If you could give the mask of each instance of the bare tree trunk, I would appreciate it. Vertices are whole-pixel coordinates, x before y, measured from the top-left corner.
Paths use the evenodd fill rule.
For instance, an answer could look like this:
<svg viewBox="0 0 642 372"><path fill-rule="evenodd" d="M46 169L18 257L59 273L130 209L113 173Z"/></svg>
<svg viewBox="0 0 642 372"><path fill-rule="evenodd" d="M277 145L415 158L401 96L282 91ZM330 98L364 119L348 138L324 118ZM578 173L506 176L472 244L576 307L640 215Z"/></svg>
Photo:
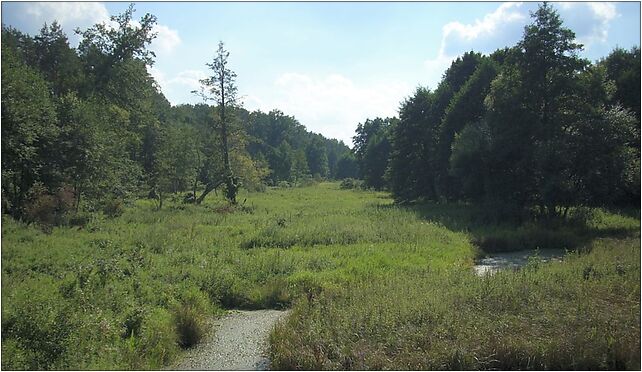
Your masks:
<svg viewBox="0 0 642 372"><path fill-rule="evenodd" d="M225 107L226 103L225 98L225 85L224 81L225 75L221 74L220 80L221 100L219 108L221 123L222 146L223 148L225 180L226 188L226 195L229 201L233 204L237 204L236 197L238 188L233 175L229 159L229 151L227 123L225 112Z"/></svg>
<svg viewBox="0 0 642 372"><path fill-rule="evenodd" d="M198 180L197 177L194 181L193 186L193 195L192 193L193 202L194 204L198 204L196 202L197 197L196 196Z"/></svg>
<svg viewBox="0 0 642 372"><path fill-rule="evenodd" d="M196 200L196 204L201 204L205 197L212 191L216 189L223 181L219 181L217 182L211 182L207 184L206 183L205 189L201 195Z"/></svg>

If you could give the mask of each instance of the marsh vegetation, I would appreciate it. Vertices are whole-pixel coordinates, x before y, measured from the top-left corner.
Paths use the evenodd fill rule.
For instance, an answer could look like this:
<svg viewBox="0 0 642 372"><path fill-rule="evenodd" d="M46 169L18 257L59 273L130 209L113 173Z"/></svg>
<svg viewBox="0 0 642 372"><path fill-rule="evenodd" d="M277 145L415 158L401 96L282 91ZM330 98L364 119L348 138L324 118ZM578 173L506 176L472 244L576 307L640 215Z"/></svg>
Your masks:
<svg viewBox="0 0 642 372"><path fill-rule="evenodd" d="M617 49L595 64L578 57L580 46L549 3L538 7L519 44L487 55L470 52L453 61L435 90L421 87L401 103L398 118L372 119L358 124L353 147L309 131L294 118L276 109L268 113L245 110L237 100L236 76L226 61L229 54L222 42L209 66L212 75L201 80L203 104L171 106L148 71L155 55L147 48L155 36L156 17L148 14L135 22L133 6L104 24L77 31L81 43L74 49L58 24L45 25L35 38L2 25L2 369L158 369L173 365L184 351L202 342L210 320L224 315L226 310L290 309L287 319L269 334L271 367L278 369L640 369L640 49ZM477 276L473 266L485 256L525 250L564 252L560 261L535 255L515 268Z"/></svg>

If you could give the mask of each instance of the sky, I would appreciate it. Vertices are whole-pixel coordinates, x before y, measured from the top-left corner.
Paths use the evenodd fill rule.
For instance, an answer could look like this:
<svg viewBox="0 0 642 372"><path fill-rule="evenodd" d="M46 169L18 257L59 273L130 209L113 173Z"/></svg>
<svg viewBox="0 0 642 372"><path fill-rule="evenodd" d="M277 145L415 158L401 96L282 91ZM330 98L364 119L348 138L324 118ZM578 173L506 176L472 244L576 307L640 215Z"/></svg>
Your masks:
<svg viewBox="0 0 642 372"><path fill-rule="evenodd" d="M150 47L157 56L150 71L172 105L200 102L200 98L190 93L199 87L198 80L209 75L205 64L213 59L219 41L223 41L230 54L229 65L237 74L238 90L246 109L268 111L276 109L295 117L310 130L351 144L356 126L368 118L396 116L401 102L419 86L435 88L445 70L457 56L471 50L484 53L515 44L522 37L524 26L531 22L529 13L537 9L537 3L524 2L219 2L135 2L136 20L149 12L157 17L157 37ZM582 56L594 61L606 56L616 46L628 49L640 45L640 2L557 2L552 5L558 10L565 25L575 32L577 40L584 45ZM57 20L69 36L72 47L80 40L72 33L75 28L86 29L126 10L128 2L14 2L2 1L2 23L33 35L38 33L43 24Z"/></svg>

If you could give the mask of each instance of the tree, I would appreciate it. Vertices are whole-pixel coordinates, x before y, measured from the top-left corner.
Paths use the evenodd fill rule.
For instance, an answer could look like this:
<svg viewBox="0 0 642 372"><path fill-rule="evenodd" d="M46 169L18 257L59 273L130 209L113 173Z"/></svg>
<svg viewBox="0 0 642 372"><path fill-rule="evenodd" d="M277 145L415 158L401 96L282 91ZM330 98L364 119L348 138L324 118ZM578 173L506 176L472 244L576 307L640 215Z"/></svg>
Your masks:
<svg viewBox="0 0 642 372"><path fill-rule="evenodd" d="M218 118L224 166L224 173L221 179L207 184L204 192L199 199L200 201L219 184L224 183L226 187L226 197L231 203L236 204L236 196L239 188L238 179L233 173L230 162L229 135L229 124L230 116L229 109L234 107L238 104L237 95L237 88L235 84L236 74L227 67L228 62L229 52L225 50L223 42L219 42L217 55L212 62L205 64L212 70L213 75L205 79L200 80L201 85L201 90L192 92L198 94L206 100L212 100L216 102L218 110Z"/></svg>
<svg viewBox="0 0 642 372"><path fill-rule="evenodd" d="M296 184L305 178L310 176L310 172L305 152L301 149L294 151L292 158L292 162L290 174L291 174L290 179L294 184Z"/></svg>
<svg viewBox="0 0 642 372"><path fill-rule="evenodd" d="M435 152L436 160L437 188L441 195L450 198L457 198L460 191L460 186L449 170L451 154L456 136L467 126L481 121L485 114L484 99L489 91L491 82L497 75L499 68L490 58L484 56L479 63L475 71L452 98L442 118L438 134L437 147ZM464 174L458 173L461 177Z"/></svg>
<svg viewBox="0 0 642 372"><path fill-rule="evenodd" d="M488 192L486 187L489 183L488 176L488 149L490 140L488 132L488 128L483 121L469 123L459 132L454 135L449 163L449 174L458 181L459 192L457 195L459 199L470 200L478 202L483 201Z"/></svg>
<svg viewBox="0 0 642 372"><path fill-rule="evenodd" d="M327 177L329 169L328 166L328 160L325 146L321 139L318 137L316 135L308 145L305 152L306 159L310 174L311 174L315 177L319 177L323 178Z"/></svg>
<svg viewBox="0 0 642 372"><path fill-rule="evenodd" d="M487 103L490 132L493 142L491 146L491 181L495 186L489 188L497 199L508 202L517 208L536 206L540 215L550 218L558 214L558 206L571 204L573 196L571 177L573 166L567 145L573 124L572 116L578 99L583 99L577 95L578 76L588 63L576 56L582 45L574 43L575 35L571 30L564 28L557 12L545 2L532 15L533 23L525 27L523 39L519 42L514 57L514 63L504 67L502 73L493 81Z"/></svg>
<svg viewBox="0 0 642 372"><path fill-rule="evenodd" d="M48 84L37 71L25 65L19 58L15 51L3 44L2 49L2 158L2 186L4 206L9 206L9 213L20 218L23 209L27 192L35 182L42 180L43 172L52 172L51 161L53 154L52 149L59 134L59 130L55 108Z"/></svg>
<svg viewBox="0 0 642 372"><path fill-rule="evenodd" d="M604 59L599 64L606 66L606 73L608 78L615 83L615 90L610 101L611 105L619 104L633 112L639 120L640 116L640 81L641 83L640 72L641 60L639 47L635 47L628 51L620 48L616 48Z"/></svg>
<svg viewBox="0 0 642 372"><path fill-rule="evenodd" d="M394 118L376 118L373 120L367 119L362 125L360 122L356 130L356 135L353 139L355 156L358 161L360 172L366 186L380 190L387 186L387 182L384 178L388 165L391 149L391 141L392 127L397 124L398 119Z"/></svg>
<svg viewBox="0 0 642 372"><path fill-rule="evenodd" d="M83 80L80 61L75 51L69 45L67 37L58 23L54 21L50 26L44 25L41 30L39 35L35 36L34 41L35 62L47 81L50 82L54 95L59 96L66 93L77 91Z"/></svg>
<svg viewBox="0 0 642 372"><path fill-rule="evenodd" d="M434 127L428 125L434 100L434 94L429 90L421 87L416 89L415 94L407 99L401 104L399 122L392 130L392 146L390 160L390 180L392 192L397 200L404 201L415 199L421 196L434 197L435 193L432 187L433 174L429 163L426 158L427 148L434 144Z"/></svg>
<svg viewBox="0 0 642 372"><path fill-rule="evenodd" d="M150 14L144 15L136 25L132 20L134 9L133 4L130 4L127 10L122 14L110 17L110 21L118 25L113 27L104 23L97 24L84 31L76 28L75 32L83 38L78 47L79 54L85 63L85 71L90 80L89 90L103 90L111 79L115 77L113 70L132 61L136 61L146 65L152 65L155 54L146 48L157 35L152 29L157 21L156 17ZM117 95L125 92L117 91L109 98L118 99Z"/></svg>
<svg viewBox="0 0 642 372"><path fill-rule="evenodd" d="M351 152L347 152L342 155L337 164L337 170L336 179L357 178L359 175L358 162L354 156Z"/></svg>

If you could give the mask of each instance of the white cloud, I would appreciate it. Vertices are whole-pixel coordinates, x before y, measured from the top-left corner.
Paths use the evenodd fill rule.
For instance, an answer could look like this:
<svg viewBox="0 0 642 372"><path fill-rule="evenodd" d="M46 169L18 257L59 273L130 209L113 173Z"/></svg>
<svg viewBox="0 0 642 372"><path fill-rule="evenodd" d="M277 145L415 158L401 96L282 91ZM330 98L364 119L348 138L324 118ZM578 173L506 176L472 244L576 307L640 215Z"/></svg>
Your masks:
<svg viewBox="0 0 642 372"><path fill-rule="evenodd" d="M174 105L184 103L196 103L202 101L194 95L190 91L197 90L201 87L199 80L207 77L206 72L201 70L184 70L171 77L155 66L154 66L149 69L150 73L155 80L159 85L163 93L170 103Z"/></svg>
<svg viewBox="0 0 642 372"><path fill-rule="evenodd" d="M35 34L39 32L44 23L50 24L56 21L60 24L74 46L80 39L72 32L77 28L83 30L99 23L105 23L109 26L115 26L116 22L111 22L109 12L103 3L95 2L25 2L23 3L12 3L10 7L3 6L3 11L10 14L12 18L20 18L21 31L31 34ZM152 30L158 34L149 48L158 54L166 54L172 52L181 42L178 31L157 23ZM141 26L136 19L130 23L135 26Z"/></svg>
<svg viewBox="0 0 642 372"><path fill-rule="evenodd" d="M608 34L611 23L619 16L615 3L599 2L582 3L576 2L569 2L560 7L560 14L566 26L575 32L577 40L588 48L595 44L605 43L608 39Z"/></svg>
<svg viewBox="0 0 642 372"><path fill-rule="evenodd" d="M483 53L490 53L498 48L515 45L522 38L524 26L531 22L529 11L537 10L537 4L517 2L501 4L496 10L469 24L465 24L457 21L450 22L443 26L441 43L437 56L423 62L428 72L428 86L434 89L440 80L444 72L455 58L468 51L472 50ZM560 2L553 5L558 9L565 26L575 32L577 41L584 44L586 50L596 43L603 43L607 42L610 25L619 15L615 4L607 2Z"/></svg>
<svg viewBox="0 0 642 372"><path fill-rule="evenodd" d="M105 21L109 20L109 13L103 3L94 2L30 2L24 4L24 11L33 21L38 28L45 22L51 23L53 20L57 20L63 27L72 28L80 26L88 26Z"/></svg>
<svg viewBox="0 0 642 372"><path fill-rule="evenodd" d="M266 112L276 108L289 115L293 115L309 130L322 134L327 137L343 140L346 144L351 145L351 138L354 134L357 124L364 121L368 118L397 116L399 104L404 97L412 93L412 88L403 82L395 81L381 81L364 84L359 84L340 74L330 74L319 76L297 73L284 73L275 79L269 95L261 95L253 94L246 97L246 108L252 110L259 109Z"/></svg>
<svg viewBox="0 0 642 372"><path fill-rule="evenodd" d="M472 24L463 24L459 22L451 22L442 27L442 42L440 52L443 55L451 55L447 47L453 43L472 43L481 38L486 38L491 37L499 32L506 31L506 25L516 23L521 25L527 17L521 9L522 3L504 3L498 7L496 11L485 15L482 20L477 20Z"/></svg>
<svg viewBox="0 0 642 372"><path fill-rule="evenodd" d="M97 23L105 22L109 20L109 13L104 4L96 2L6 2L2 4L3 16L3 22L9 19L16 24L21 31L30 34L38 34L44 23L49 25L55 21L59 23L68 37L72 45L76 45L79 41L79 37L72 32L77 28L85 29Z"/></svg>
<svg viewBox="0 0 642 372"><path fill-rule="evenodd" d="M153 32L157 33L156 37L153 41L150 48L157 53L170 53L182 42L178 34L178 31L170 28L164 25L157 24L153 28Z"/></svg>
<svg viewBox="0 0 642 372"><path fill-rule="evenodd" d="M428 71L427 84L433 90L442 78L443 73L450 65L454 59L466 52L472 50L484 53L489 53L500 47L512 45L518 41L522 34L523 28L528 18L528 12L523 3L519 2L502 3L496 10L469 24L465 24L457 21L449 22L442 27L442 37L440 46L437 56L424 62L424 65Z"/></svg>
<svg viewBox="0 0 642 372"><path fill-rule="evenodd" d="M169 54L182 42L177 31L164 25L157 24L152 27L152 32L156 34L149 48L157 54ZM130 20L129 26L137 29L141 27L139 20ZM112 27L116 27L117 23L114 22L107 25Z"/></svg>

